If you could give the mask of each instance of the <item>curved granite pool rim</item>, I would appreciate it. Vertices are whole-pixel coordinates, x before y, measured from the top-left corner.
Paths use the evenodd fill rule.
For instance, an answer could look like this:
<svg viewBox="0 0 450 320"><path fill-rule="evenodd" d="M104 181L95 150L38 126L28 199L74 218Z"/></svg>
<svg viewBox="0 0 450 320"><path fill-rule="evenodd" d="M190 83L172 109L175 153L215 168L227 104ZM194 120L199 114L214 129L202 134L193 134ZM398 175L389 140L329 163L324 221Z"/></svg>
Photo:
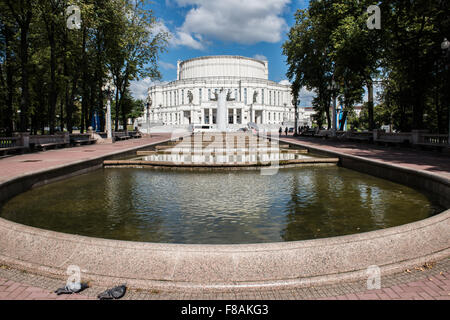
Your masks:
<svg viewBox="0 0 450 320"><path fill-rule="evenodd" d="M60 233L26 226L0 219L0 263L30 272L65 279L68 265L78 265L82 271L82 280L89 280L100 285L110 285L124 282L133 288L186 291L241 291L309 286L343 281L367 279L367 267L377 265L383 274L402 271L407 268L433 260L439 260L450 256L450 209L428 219L396 227L353 235L313 240L278 243L242 245L187 245L144 243L99 239ZM450 208L450 179L427 172L414 170L353 156L332 153L340 158L341 166L413 186L438 194L441 204ZM35 186L41 185L100 168L108 156L13 178L0 184L0 201L4 201Z"/></svg>

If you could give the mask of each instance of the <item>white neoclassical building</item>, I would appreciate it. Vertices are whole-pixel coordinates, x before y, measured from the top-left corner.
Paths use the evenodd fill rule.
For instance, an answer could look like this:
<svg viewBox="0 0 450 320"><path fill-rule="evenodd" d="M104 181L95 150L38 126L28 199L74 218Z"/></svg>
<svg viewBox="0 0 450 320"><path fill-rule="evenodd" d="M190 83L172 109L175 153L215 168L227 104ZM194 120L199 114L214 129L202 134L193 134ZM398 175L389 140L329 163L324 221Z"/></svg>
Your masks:
<svg viewBox="0 0 450 320"><path fill-rule="evenodd" d="M216 93L223 89L228 92L228 127L238 129L244 127L249 123L255 123L261 126L271 126L292 125L294 121L294 111L290 86L274 82L269 80L268 62L239 56L207 56L178 62L177 80L166 84L160 84L150 87L148 91L148 107L143 118L138 120L143 130L149 122L151 126L186 127L193 125L207 125L212 127L216 126L217 112L217 101L213 101Z"/></svg>

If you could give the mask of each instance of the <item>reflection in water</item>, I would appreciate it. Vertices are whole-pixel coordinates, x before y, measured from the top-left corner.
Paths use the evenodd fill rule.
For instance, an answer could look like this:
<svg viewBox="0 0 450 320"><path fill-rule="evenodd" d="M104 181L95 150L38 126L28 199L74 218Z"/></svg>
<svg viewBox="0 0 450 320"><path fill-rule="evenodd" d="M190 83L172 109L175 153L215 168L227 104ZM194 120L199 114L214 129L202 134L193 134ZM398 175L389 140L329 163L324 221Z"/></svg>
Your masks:
<svg viewBox="0 0 450 320"><path fill-rule="evenodd" d="M160 153L139 158L137 160L156 162L169 162L174 163L195 164L199 163L214 164L225 163L234 164L258 162L284 161L302 159L311 159L313 157L289 152L280 152L277 149L276 152L270 153L263 152L259 153L254 153L232 154L226 153L209 154L205 153L195 154L190 152L185 154L183 153L164 154Z"/></svg>
<svg viewBox="0 0 450 320"><path fill-rule="evenodd" d="M173 243L208 243L215 244L290 241L328 237L368 231L400 225L426 218L442 210L431 198L407 187L338 167L306 167L280 170L275 176L264 176L255 171L215 171L211 172L179 171L174 172L139 169L107 169L55 183L29 191L9 201L2 209L0 216L20 223L52 230L89 236L124 240Z"/></svg>

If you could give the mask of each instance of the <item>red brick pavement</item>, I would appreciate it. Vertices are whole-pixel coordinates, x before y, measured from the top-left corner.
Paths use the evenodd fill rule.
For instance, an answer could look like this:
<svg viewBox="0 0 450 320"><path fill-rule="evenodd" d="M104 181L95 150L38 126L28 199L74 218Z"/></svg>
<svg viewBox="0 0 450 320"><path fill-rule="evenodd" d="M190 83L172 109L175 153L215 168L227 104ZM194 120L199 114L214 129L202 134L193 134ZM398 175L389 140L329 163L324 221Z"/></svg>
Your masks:
<svg viewBox="0 0 450 320"><path fill-rule="evenodd" d="M43 289L35 287L5 279L0 278L0 300L91 300L95 298L80 295L82 294L64 295L58 296L53 292Z"/></svg>
<svg viewBox="0 0 450 320"><path fill-rule="evenodd" d="M333 296L317 299L320 300L450 300L450 272L444 272L440 274L426 277L419 281L396 285L389 287L357 293L351 293L337 296ZM81 294L65 295L58 296L54 292L14 281L0 278L0 300L95 300L95 297ZM181 293L170 298L172 299L183 299L184 295ZM304 299L305 297L296 296L294 292L290 298ZM210 299L215 297L211 295L206 298Z"/></svg>
<svg viewBox="0 0 450 320"><path fill-rule="evenodd" d="M392 164L408 168L419 170L423 170L450 178L450 155L437 152L418 150L410 148L382 147L370 144L344 141L323 140L318 138L295 138L292 136L280 136L281 141L298 143L307 146L321 148L329 151L338 152L361 157Z"/></svg>
<svg viewBox="0 0 450 320"><path fill-rule="evenodd" d="M369 290L364 292L353 294L349 294L326 298L324 299L349 300L450 300L450 275L449 271L444 273L427 277L422 280L393 286L376 290Z"/></svg>
<svg viewBox="0 0 450 320"><path fill-rule="evenodd" d="M59 149L21 155L0 159L0 183L11 178L39 171L73 163L80 161L87 160L107 155L132 148L136 148L172 138L170 134L154 134L151 138L147 137L140 139L135 139L117 142L113 144L98 144L81 147Z"/></svg>

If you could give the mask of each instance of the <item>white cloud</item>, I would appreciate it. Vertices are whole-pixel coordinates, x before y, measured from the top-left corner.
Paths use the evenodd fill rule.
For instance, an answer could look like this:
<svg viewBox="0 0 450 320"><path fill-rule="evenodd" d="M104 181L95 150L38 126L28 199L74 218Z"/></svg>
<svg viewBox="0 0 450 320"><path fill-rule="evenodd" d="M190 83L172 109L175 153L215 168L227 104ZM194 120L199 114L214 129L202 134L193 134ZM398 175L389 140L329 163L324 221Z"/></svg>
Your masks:
<svg viewBox="0 0 450 320"><path fill-rule="evenodd" d="M176 30L175 33L169 30L164 21L159 21L155 26L152 31L153 35L157 35L159 33L167 33L169 36L168 42L170 46L176 47L177 46L186 46L195 49L199 50L203 50L204 46L201 41L202 39L200 35L195 35L193 36L189 33L187 33L179 29Z"/></svg>
<svg viewBox="0 0 450 320"><path fill-rule="evenodd" d="M146 100L148 95L148 89L152 86L163 82L158 81L153 81L149 78L145 78L138 81L132 81L130 85L130 89L132 96L136 99Z"/></svg>
<svg viewBox="0 0 450 320"><path fill-rule="evenodd" d="M316 95L315 91L310 91L305 88L307 87L302 87L302 90L301 88L299 96L300 100L300 107L307 107L312 106L312 101ZM290 86L291 84L289 80L281 80L283 81L279 82L281 84Z"/></svg>
<svg viewBox="0 0 450 320"><path fill-rule="evenodd" d="M287 23L281 15L291 0L181 0L175 0L178 5L183 6L193 6L186 15L183 25L178 29L175 42L195 48L203 48L204 44L201 36L210 39L216 39L229 42L234 42L244 44L254 44L260 42L264 42L275 43L281 41L283 32L287 30Z"/></svg>
<svg viewBox="0 0 450 320"><path fill-rule="evenodd" d="M160 60L158 64L164 69L169 70L177 69L177 68L174 64L168 63L161 61Z"/></svg>
<svg viewBox="0 0 450 320"><path fill-rule="evenodd" d="M201 37L197 36L196 37L197 39L193 38L196 36L193 36L189 33L183 31L177 30L175 36L171 42L172 45L177 46L186 46L195 49L199 50L203 50L204 46L201 41Z"/></svg>
<svg viewBox="0 0 450 320"><path fill-rule="evenodd" d="M257 54L253 56L253 58L259 60L264 61L268 61L267 57L263 55L259 54Z"/></svg>

